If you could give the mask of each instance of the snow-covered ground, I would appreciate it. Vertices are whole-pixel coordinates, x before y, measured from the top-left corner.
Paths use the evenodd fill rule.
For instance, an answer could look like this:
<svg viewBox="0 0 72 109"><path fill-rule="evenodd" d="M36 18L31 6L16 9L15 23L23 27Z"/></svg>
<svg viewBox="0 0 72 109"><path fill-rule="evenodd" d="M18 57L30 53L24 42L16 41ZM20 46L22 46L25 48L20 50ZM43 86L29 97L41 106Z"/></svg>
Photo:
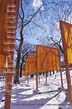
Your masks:
<svg viewBox="0 0 72 109"><path fill-rule="evenodd" d="M60 79L60 75L57 71L54 75L53 73L52 76L48 75L47 85L46 83L45 85L46 81L45 75L43 76L42 74L40 77L39 90L38 94L35 90L36 88L36 82L35 77L33 78L29 78L29 86L25 80L25 79L23 76L20 80L20 85L14 85L13 83L12 88L11 103L11 109L72 109L72 106L69 104L68 99L67 85L66 80L66 75L64 70L63 75L63 79L64 89L61 89ZM5 88L4 85L5 81L3 80L1 80L0 83L0 109L4 109L4 92Z"/></svg>

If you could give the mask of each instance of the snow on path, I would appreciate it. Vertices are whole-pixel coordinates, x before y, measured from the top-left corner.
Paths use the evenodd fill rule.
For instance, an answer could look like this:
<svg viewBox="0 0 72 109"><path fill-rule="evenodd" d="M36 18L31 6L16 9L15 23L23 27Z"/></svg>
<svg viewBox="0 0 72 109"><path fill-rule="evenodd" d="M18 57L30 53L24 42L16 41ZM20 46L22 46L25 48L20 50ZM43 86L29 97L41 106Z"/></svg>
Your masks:
<svg viewBox="0 0 72 109"><path fill-rule="evenodd" d="M35 90L36 86L35 88L35 78L30 78L30 80L29 85L26 85L26 80L25 82L24 78L20 79L21 84L19 85L13 85L12 89L11 104L11 109L72 109L72 107L68 102L68 94L66 89L67 85L66 84L66 79L64 75L63 74L64 82L63 80L64 84L64 87L65 89L62 90L60 87L60 78L58 73L56 76L56 79L55 76L56 75L48 76L48 83L49 84L45 85L45 75L44 77L42 76L40 77L39 90L40 93L36 93ZM0 105L0 109L4 109L4 101L1 101L3 99L0 99ZM0 92L1 96L3 96L2 93L1 94Z"/></svg>

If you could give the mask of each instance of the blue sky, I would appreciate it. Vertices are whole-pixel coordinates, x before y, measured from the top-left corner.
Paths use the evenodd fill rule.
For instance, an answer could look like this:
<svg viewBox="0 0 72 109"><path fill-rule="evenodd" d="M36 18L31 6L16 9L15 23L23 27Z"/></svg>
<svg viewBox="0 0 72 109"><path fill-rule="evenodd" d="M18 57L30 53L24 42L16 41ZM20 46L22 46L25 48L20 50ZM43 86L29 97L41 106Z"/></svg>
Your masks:
<svg viewBox="0 0 72 109"><path fill-rule="evenodd" d="M42 8L45 10L40 10L40 12L36 15L32 21L38 25L39 26L37 26L31 22L31 23L24 28L24 41L28 43L34 44L49 45L47 44L51 43L53 42L49 39L52 38L56 41L57 41L61 38L59 26L59 20L63 20L68 22L71 23L72 23L72 0L43 0L41 0L47 4ZM24 13L25 15L24 21L28 20L30 18L30 14L31 16L38 8L39 7L34 7L33 4L33 0L23 0ZM16 37L19 38L20 38L19 29L17 29L17 32ZM19 44L19 41L16 41L16 46L20 45ZM55 5L54 3L50 3L48 2L53 2L56 1L57 4ZM71 11L71 15L70 13L69 17L67 11ZM27 4L27 5L24 3L25 1ZM16 58L16 54L15 52L15 56ZM63 14L64 16L62 19ZM67 3L65 2L67 1Z"/></svg>
<svg viewBox="0 0 72 109"><path fill-rule="evenodd" d="M24 7L25 21L29 19L34 12L39 8L39 3L41 4L44 3L47 5L43 5L42 9L40 11L33 19L31 23L24 28L24 39L25 41L30 43L33 44L46 43L46 38L48 37L52 37L56 39L57 41L60 37L59 22L59 18L57 17L60 17L60 20L64 20L64 18L66 17L62 18L62 16L64 13L67 14L65 11L69 9L72 10L71 7L72 9L72 4L71 6L72 0L42 0L41 1L40 3L40 0L39 1L39 2L37 5L37 2L35 2L39 0L27 0L24 2L27 2L23 4ZM56 1L57 4L53 3L49 3L49 2L53 2ZM68 20L68 18L65 19L67 22ZM32 23L32 22L36 23L36 25ZM36 4L36 7L34 3L34 1ZM19 36L19 33L16 35ZM67 2L67 3L64 2L68 1ZM69 5L70 3L70 7ZM37 6L38 5L38 8ZM36 26L37 25L39 26ZM40 40L42 41L39 41Z"/></svg>

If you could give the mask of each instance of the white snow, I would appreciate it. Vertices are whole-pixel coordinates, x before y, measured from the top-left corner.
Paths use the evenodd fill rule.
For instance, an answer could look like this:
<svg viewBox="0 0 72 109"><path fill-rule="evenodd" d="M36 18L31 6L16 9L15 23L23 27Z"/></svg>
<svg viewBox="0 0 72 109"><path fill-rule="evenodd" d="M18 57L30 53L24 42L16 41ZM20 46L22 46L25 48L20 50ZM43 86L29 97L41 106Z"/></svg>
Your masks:
<svg viewBox="0 0 72 109"><path fill-rule="evenodd" d="M41 10L44 10L43 3L42 0L33 0L33 6L35 10L36 8L40 8L41 7ZM42 6L42 7L41 7Z"/></svg>
<svg viewBox="0 0 72 109"><path fill-rule="evenodd" d="M41 7L39 6L43 5L42 0L34 0L33 2L33 6L36 7Z"/></svg>
<svg viewBox="0 0 72 109"><path fill-rule="evenodd" d="M45 74L44 77L42 74L40 77L40 82L38 86L39 88L39 92L41 93L37 93L35 92L36 88L36 84L35 75L34 78L30 78L29 76L29 82L28 86L27 83L24 78L23 76L20 80L20 85L17 85L13 84L12 87L11 103L11 109L72 109L72 106L69 104L68 99L67 84L66 80L66 76L65 71L61 74L63 74L63 77L64 89L61 89L60 75L59 72L57 72L54 74L51 75L53 76L48 75L48 76L47 80L48 78L47 84L45 84L46 82ZM5 101L4 94L5 87L3 79L1 82L0 80L0 109L4 109L4 99Z"/></svg>

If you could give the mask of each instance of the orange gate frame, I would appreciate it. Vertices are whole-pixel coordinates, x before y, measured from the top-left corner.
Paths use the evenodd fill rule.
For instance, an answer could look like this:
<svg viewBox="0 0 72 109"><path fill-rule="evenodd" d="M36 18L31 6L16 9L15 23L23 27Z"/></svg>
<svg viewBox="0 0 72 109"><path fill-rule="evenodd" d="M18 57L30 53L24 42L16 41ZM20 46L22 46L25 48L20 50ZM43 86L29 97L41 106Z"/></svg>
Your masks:
<svg viewBox="0 0 72 109"><path fill-rule="evenodd" d="M59 50L58 48L47 47L45 46L38 45L36 46L37 54L36 52L37 58L37 66L38 72L43 72L56 70L60 71L61 69L60 59Z"/></svg>
<svg viewBox="0 0 72 109"><path fill-rule="evenodd" d="M40 72L44 72L56 70L60 71L61 81L61 87L63 87L62 74L61 69L60 58L59 49L57 48L53 48L40 45L37 45L36 48L36 53L37 59L36 57L37 61L37 66L36 79L36 89L38 92L38 75Z"/></svg>
<svg viewBox="0 0 72 109"><path fill-rule="evenodd" d="M46 72L55 70L60 71L61 81L61 87L63 87L62 75L61 71L61 67L60 58L59 49L58 48L54 48L38 45L36 47L36 55L30 54L27 59L26 62L26 69L23 70L24 73L23 74L28 76L28 75L37 73L36 74L36 89L38 92L38 76L41 72L45 72L46 74Z"/></svg>
<svg viewBox="0 0 72 109"><path fill-rule="evenodd" d="M64 56L66 71L67 84L68 88L69 98L70 103L72 104L72 91L71 80L70 76L69 65L72 64L72 24L66 23L68 22L60 21L60 28L62 37L64 52Z"/></svg>
<svg viewBox="0 0 72 109"><path fill-rule="evenodd" d="M24 75L28 75L26 76L33 74L37 73L36 72L36 55L32 54L29 54L27 59L26 62L26 69L23 71L25 72Z"/></svg>
<svg viewBox="0 0 72 109"><path fill-rule="evenodd" d="M8 60L8 71L12 72L13 66L14 68L13 63L13 58L15 46L16 31L17 25L18 16L19 4L20 0L1 0L0 3L1 8L0 6L1 11L0 9L1 18L0 19L1 19L0 24L1 24L0 27L0 54L3 54L9 57L7 60Z"/></svg>
<svg viewBox="0 0 72 109"><path fill-rule="evenodd" d="M10 109L11 96L12 80L12 72L14 71L13 60L15 45L16 29L17 27L18 13L20 0L0 0L0 57L2 57L2 59L0 59L1 62L2 60L2 63L0 63L0 71L2 71L6 73L6 83L5 88L6 86L5 95L5 109ZM3 61L4 59L5 63ZM6 67L6 69L3 68Z"/></svg>

